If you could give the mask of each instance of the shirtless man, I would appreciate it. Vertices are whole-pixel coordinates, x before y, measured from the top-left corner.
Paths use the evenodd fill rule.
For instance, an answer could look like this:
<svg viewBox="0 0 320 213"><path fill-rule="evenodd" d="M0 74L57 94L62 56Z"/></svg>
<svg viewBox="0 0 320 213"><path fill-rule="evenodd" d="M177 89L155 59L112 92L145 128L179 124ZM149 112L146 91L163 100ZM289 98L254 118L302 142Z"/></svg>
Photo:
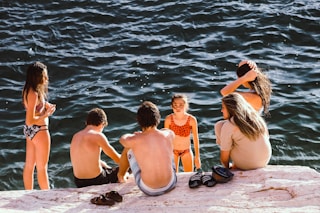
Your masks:
<svg viewBox="0 0 320 213"><path fill-rule="evenodd" d="M175 186L177 182L177 178L175 170L175 165L173 161L172 144L174 137L174 133L168 129L157 129L157 127L160 122L160 114L158 108L152 103L148 101L144 101L138 110L137 115L137 120L143 132L137 132L133 134L125 134L120 139L120 143L124 146L124 150L121 156L120 163L120 167L118 175L119 182L125 182L124 176L130 164L130 167L135 178L135 181L141 191L150 196L155 196L163 194L172 190Z"/></svg>
<svg viewBox="0 0 320 213"><path fill-rule="evenodd" d="M90 111L87 117L86 126L84 129L76 133L73 137L71 142L70 151L70 156L73 168L74 180L77 187L83 187L93 185L98 185L110 183L114 183L118 182L117 174L119 167L113 168L109 167L106 163L101 160L101 150L118 164L120 161L120 155L109 143L106 137L102 132L104 127L108 125L106 113L102 109L96 108Z"/></svg>

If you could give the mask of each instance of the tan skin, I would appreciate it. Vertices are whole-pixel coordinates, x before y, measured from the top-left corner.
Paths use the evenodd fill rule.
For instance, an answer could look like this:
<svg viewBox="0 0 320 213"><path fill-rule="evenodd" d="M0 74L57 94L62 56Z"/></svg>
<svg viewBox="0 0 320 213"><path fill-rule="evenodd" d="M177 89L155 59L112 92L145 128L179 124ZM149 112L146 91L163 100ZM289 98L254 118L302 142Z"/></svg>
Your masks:
<svg viewBox="0 0 320 213"><path fill-rule="evenodd" d="M142 132L137 132L133 134L127 134L123 135L120 139L120 143L124 146L124 150L121 156L120 165L120 169L118 173L118 178L120 182L126 182L125 173L129 167L129 163L127 157L127 153L129 149L132 149L138 164L141 170L141 178L144 183L149 187L154 189L161 188L168 185L172 177L172 142L174 138L174 134L171 130L165 129L158 130L155 126L143 129Z"/></svg>
<svg viewBox="0 0 320 213"><path fill-rule="evenodd" d="M109 143L106 137L102 132L105 126L104 124L101 124L97 126L92 125L88 125L82 130L78 132L73 136L70 147L70 156L73 168L74 176L80 179L89 179L94 178L101 174L103 168L110 168L106 163L101 160L101 150L108 156L116 163L120 163L120 155Z"/></svg>
<svg viewBox="0 0 320 213"><path fill-rule="evenodd" d="M223 166L226 168L236 169L236 165L232 164L229 165L230 159L230 151L226 151L222 150L220 152L220 160ZM222 103L222 106L221 111L223 115L223 117L225 120L229 119L230 116L226 108L224 103Z"/></svg>
<svg viewBox="0 0 320 213"><path fill-rule="evenodd" d="M44 131L39 131L31 141L27 136L26 141L26 160L23 172L24 189L29 190L33 189L34 178L33 177L35 166L37 170L37 176L38 182L40 189L45 190L50 188L49 183L47 169L49 159L50 147L51 143L49 131L48 130ZM43 110L39 114L36 110L36 106L41 102L44 102L44 100L38 100L38 94L35 90L30 89L27 97L24 97L24 103L26 111L26 116L25 123L29 126L34 124L39 125L48 125L49 121L48 117L52 115L56 111L56 106L47 102L46 102ZM45 69L42 83L47 85L48 81L48 77L47 72ZM41 129L46 129L49 127L44 127Z"/></svg>
<svg viewBox="0 0 320 213"><path fill-rule="evenodd" d="M190 123L192 131L194 147L195 157L193 155L192 151L184 154L181 158L182 163L184 172L192 172L195 164L197 170L198 169L201 168L201 164L199 146L198 127L197 120L193 115L186 113L187 108L187 104L183 98L175 98L172 105L173 113L173 118L176 125L183 126L187 121L189 115L190 117ZM182 137L177 134L173 142L173 150L183 150L190 149L191 143L190 136L186 137ZM165 128L169 128L171 121L170 114L165 118L164 125ZM174 155L174 160L176 167L176 171L179 172L179 156Z"/></svg>
<svg viewBox="0 0 320 213"><path fill-rule="evenodd" d="M222 129L224 124L227 122L231 122L234 126L232 130L233 131L240 131L239 128L239 127L234 121L232 116L230 115L224 102L222 102L221 113L222 111L223 119L225 120L217 122L215 125L215 132L217 139L217 144L221 145L221 141L219 137L221 136ZM222 165L226 168L234 169L238 169L238 165L233 161L232 162L231 156L232 150L227 151L225 150L220 150L220 161ZM268 130L265 136L269 137L269 135ZM248 111L248 113L252 113L255 111ZM240 145L235 145L238 146Z"/></svg>
<svg viewBox="0 0 320 213"><path fill-rule="evenodd" d="M244 60L239 63L238 67L240 67L245 64L247 64L250 66L251 70L246 73L246 74L225 86L224 88L220 90L220 94L224 96L236 91L241 85L246 88L252 90L251 86L250 86L249 82L254 80L257 76L257 66L255 62L248 60ZM246 92L237 92L242 95L247 102L250 103L255 110L260 111L263 106L261 97L253 91L250 91ZM221 151L220 154L220 160L223 165L227 168L236 169L236 165L232 164L229 165L230 155L230 151ZM223 114L224 119L228 119L229 115L223 104L222 103L222 107L221 111ZM218 127L216 128L220 128L222 127Z"/></svg>
<svg viewBox="0 0 320 213"><path fill-rule="evenodd" d="M225 86L224 88L220 90L221 95L224 96L236 91L241 85L246 88L252 90L252 89L248 82L253 81L254 81L257 76L257 70L256 72L257 65L252 61L248 60L244 60L239 63L238 67L242 66L242 65L247 63L250 66L251 70L246 73L246 74ZM237 92L240 94L244 97L246 101L252 105L255 110L259 111L263 106L261 97L253 91L249 91L247 92Z"/></svg>

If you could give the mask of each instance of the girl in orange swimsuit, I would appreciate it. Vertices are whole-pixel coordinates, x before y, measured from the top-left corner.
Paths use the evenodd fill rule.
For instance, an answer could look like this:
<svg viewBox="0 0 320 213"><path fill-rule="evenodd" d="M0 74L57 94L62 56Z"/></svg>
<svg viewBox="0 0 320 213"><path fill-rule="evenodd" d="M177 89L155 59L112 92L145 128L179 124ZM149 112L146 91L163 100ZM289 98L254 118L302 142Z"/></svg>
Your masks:
<svg viewBox="0 0 320 213"><path fill-rule="evenodd" d="M31 65L30 65L27 71L26 81L22 93L22 97L26 112L26 116L24 129L24 133L26 137L26 157L23 175L24 186L27 191L33 189L34 175L34 169L37 168L37 179L41 189L50 189L47 171L51 142L48 127L49 117L55 112L56 106L45 101L47 97L47 90L48 80L47 67L43 63L37 62Z"/></svg>
<svg viewBox="0 0 320 213"><path fill-rule="evenodd" d="M179 172L179 162L181 158L184 172L192 172L194 168L199 169L201 168L201 163L199 150L199 146L198 129L197 120L192 114L187 113L188 107L188 103L187 96L183 94L175 94L172 98L171 105L173 113L166 117L164 123L164 127L172 130L176 135L173 143L173 147L174 159L176 167L176 171ZM193 156L193 152L191 150L191 134L192 132L193 139L195 156Z"/></svg>

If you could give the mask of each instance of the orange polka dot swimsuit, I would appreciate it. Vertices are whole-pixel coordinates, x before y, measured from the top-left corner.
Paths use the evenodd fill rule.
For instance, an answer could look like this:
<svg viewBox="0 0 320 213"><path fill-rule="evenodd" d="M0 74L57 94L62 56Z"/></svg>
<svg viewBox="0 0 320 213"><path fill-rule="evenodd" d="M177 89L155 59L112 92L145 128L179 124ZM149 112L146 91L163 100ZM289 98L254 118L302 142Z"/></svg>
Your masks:
<svg viewBox="0 0 320 213"><path fill-rule="evenodd" d="M190 116L188 116L188 118L186 122L183 126L176 125L174 122L173 115L171 115L171 122L169 126L169 130L170 129L177 135L184 137L188 137L190 135L192 127L191 128L190 121Z"/></svg>

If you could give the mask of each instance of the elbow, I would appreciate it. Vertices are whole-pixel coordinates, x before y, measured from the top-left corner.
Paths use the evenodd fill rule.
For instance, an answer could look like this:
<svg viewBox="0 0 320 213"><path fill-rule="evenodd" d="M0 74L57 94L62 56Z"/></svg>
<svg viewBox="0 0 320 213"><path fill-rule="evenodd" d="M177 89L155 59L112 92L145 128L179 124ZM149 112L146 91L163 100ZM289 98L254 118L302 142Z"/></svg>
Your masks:
<svg viewBox="0 0 320 213"><path fill-rule="evenodd" d="M223 89L221 89L220 92L221 95L223 96L227 95L226 91Z"/></svg>

